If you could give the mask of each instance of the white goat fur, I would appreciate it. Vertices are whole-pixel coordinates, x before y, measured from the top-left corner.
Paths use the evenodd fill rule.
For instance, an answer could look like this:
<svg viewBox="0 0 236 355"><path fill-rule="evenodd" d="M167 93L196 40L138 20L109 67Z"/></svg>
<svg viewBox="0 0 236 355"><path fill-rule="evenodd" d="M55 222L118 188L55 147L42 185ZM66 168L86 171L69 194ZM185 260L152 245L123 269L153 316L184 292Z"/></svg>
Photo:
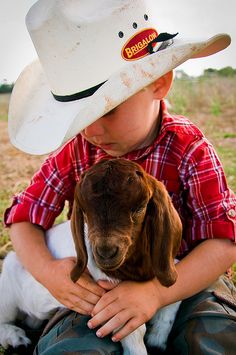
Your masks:
<svg viewBox="0 0 236 355"><path fill-rule="evenodd" d="M23 329L17 327L13 324L20 314L24 313L27 316L26 321L31 328L38 327L42 321L49 318L55 311L59 307L63 307L49 292L49 291L33 278L29 272L25 270L14 252L10 252L4 261L2 273L0 277L0 293L1 297L0 304L0 343L5 349L9 346L16 347L22 345L27 346L30 342ZM177 302L158 311L149 322L151 326L147 336L147 344L164 350L166 347L167 339L173 324L180 302ZM48 247L53 256L58 259L70 256L76 256L72 234L71 233L70 223L69 221L53 227L46 232L46 239ZM147 351L143 340L147 327L143 325L121 341L123 349L125 355L147 355ZM100 279L112 281L113 280L103 273L95 264L89 243L86 237L86 244L88 255L88 268L90 273L96 281ZM85 230L85 236L88 231Z"/></svg>

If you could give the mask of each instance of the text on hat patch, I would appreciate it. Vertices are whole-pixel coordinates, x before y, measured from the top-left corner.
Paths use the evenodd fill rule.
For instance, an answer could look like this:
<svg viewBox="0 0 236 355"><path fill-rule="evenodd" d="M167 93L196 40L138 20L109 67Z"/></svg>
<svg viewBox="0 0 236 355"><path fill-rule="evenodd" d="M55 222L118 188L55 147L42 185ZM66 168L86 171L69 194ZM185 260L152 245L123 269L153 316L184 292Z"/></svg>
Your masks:
<svg viewBox="0 0 236 355"><path fill-rule="evenodd" d="M123 47L121 52L123 59L128 60L136 60L145 56L149 54L148 50L147 49L148 44L155 39L158 35L157 31L156 30L152 28L148 28L141 31L137 33L128 40Z"/></svg>

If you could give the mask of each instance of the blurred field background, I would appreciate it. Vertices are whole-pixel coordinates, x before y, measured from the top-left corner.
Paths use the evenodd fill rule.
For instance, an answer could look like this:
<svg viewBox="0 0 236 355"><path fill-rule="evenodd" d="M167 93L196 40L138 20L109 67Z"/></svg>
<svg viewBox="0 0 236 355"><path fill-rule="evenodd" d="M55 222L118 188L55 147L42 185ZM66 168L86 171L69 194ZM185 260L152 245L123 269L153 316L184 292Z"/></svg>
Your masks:
<svg viewBox="0 0 236 355"><path fill-rule="evenodd" d="M236 192L236 86L236 70L230 68L226 68L219 71L212 69L205 70L204 75L196 78L189 77L183 72L177 71L174 83L168 98L171 105L170 111L176 113L188 116L205 134L215 147L222 162L227 176L229 186ZM32 156L23 153L14 148L9 142L7 130L7 116L10 93L1 93L1 85L0 88L0 196L0 259L3 259L7 252L11 247L8 235L8 230L4 228L2 223L4 211L10 204L13 195L19 192L26 187L34 172L38 169L45 157ZM63 221L66 217L66 212L59 217L58 221Z"/></svg>

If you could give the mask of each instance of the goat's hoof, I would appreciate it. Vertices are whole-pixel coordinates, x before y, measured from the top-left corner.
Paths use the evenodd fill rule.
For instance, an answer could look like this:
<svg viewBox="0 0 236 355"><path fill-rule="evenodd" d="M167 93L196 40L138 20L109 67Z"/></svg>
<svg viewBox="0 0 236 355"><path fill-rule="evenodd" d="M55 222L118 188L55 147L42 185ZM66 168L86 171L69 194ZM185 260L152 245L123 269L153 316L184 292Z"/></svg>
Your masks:
<svg viewBox="0 0 236 355"><path fill-rule="evenodd" d="M8 324L0 325L0 343L2 347L6 349L10 346L14 347L15 348L22 345L27 346L31 343L30 339L27 337L24 330L16 326Z"/></svg>

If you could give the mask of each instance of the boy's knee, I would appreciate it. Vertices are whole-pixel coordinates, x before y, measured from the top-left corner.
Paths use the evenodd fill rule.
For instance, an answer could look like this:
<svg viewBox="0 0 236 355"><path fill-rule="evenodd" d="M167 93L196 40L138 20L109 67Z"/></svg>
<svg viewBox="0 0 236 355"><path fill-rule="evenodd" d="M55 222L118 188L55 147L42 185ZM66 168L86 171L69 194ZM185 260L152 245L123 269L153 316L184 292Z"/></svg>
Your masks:
<svg viewBox="0 0 236 355"><path fill-rule="evenodd" d="M169 353L174 354L192 355L199 354L203 355L220 354L225 354L230 355L235 353L236 345L236 339L235 335L236 329L236 309L235 288L230 282L221 276L212 286L196 295L182 302L175 322L169 338Z"/></svg>
<svg viewBox="0 0 236 355"><path fill-rule="evenodd" d="M70 312L67 316L62 319L55 325L41 338L34 352L34 355L49 355L81 354L95 355L104 354L114 354L118 355L122 353L120 343L113 343L109 336L102 339L97 337L94 330L90 330L87 326L88 317L80 315L74 312Z"/></svg>
<svg viewBox="0 0 236 355"><path fill-rule="evenodd" d="M236 340L234 335L236 328L236 320L227 317L225 318L218 315L210 315L208 316L196 317L187 321L181 326L179 328L172 332L172 338L170 341L169 351L173 354L190 355L202 355L229 354L227 355L233 354L236 348Z"/></svg>

